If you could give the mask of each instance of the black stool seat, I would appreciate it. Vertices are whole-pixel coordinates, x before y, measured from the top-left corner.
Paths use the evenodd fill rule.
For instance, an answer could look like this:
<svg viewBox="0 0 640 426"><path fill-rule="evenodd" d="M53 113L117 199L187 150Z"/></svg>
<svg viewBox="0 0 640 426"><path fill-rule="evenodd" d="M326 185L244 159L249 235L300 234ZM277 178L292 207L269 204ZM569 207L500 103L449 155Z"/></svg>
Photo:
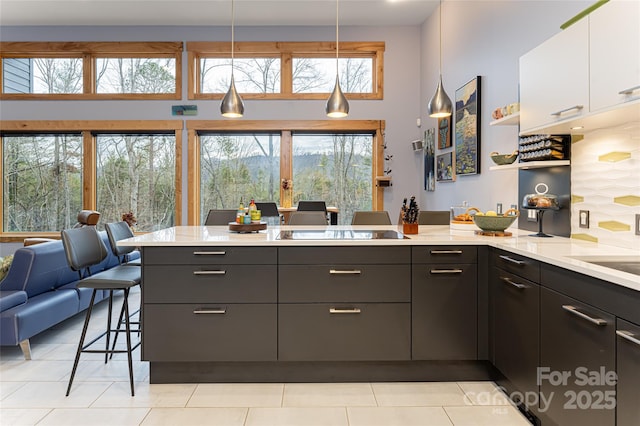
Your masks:
<svg viewBox="0 0 640 426"><path fill-rule="evenodd" d="M132 357L132 351L139 346L140 342L132 347L131 340L131 331L137 332L141 330L131 330L131 326L128 299L130 289L141 283L141 268L123 265L119 265L91 275L91 267L100 263L108 254L107 250L94 226L64 230L60 233L69 266L74 270L78 271L80 278L77 284L77 288L89 288L93 290L84 323L66 393L68 397L76 373L81 353L105 353L105 363L108 363L109 355L116 353L127 353L128 361L131 396L135 395L134 391ZM85 339L93 308L97 291L109 291L109 301L106 331L86 344ZM111 325L113 298L113 291L123 291L124 297L117 328L112 330ZM127 350L115 350L116 339L119 333L125 333ZM87 349L93 344L106 335L106 342L105 349ZM109 348L111 333L115 333L113 347ZM120 323L124 321L125 329L120 329Z"/></svg>
<svg viewBox="0 0 640 426"><path fill-rule="evenodd" d="M125 265L119 265L107 270L95 274L81 280L77 283L77 287L82 288L90 288L104 290L124 290L140 284L141 278L141 274L139 269L128 267Z"/></svg>

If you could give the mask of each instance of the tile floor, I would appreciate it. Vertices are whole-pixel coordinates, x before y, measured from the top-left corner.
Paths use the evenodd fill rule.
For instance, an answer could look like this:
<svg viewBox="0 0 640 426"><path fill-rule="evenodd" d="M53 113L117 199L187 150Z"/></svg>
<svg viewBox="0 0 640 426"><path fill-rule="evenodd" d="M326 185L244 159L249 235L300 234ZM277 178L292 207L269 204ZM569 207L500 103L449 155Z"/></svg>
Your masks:
<svg viewBox="0 0 640 426"><path fill-rule="evenodd" d="M148 363L134 360L135 397L130 397L125 354L114 355L114 360L105 365L99 354L83 354L70 396L64 396L84 318L84 312L31 339L33 360L25 362L19 347L2 347L0 351L0 422L1 426L16 425L147 425L308 426L378 426L389 425L410 426L461 425L476 426L530 426L523 416L514 408L492 382L336 383L234 384L148 384ZM100 303L94 312L95 318L90 327L94 332L104 327L108 303ZM138 302L139 294L132 294L131 305ZM140 353L137 349L133 357L139 359Z"/></svg>

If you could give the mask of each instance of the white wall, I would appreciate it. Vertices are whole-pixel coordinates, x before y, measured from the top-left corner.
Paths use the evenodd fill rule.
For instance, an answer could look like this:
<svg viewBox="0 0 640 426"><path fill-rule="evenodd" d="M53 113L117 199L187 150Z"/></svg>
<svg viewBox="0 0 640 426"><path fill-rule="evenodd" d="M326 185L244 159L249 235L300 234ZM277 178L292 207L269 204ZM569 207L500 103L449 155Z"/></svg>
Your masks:
<svg viewBox="0 0 640 426"><path fill-rule="evenodd" d="M446 210L453 205L460 205L464 200L483 210L495 209L496 203L502 203L505 210L511 204L519 204L518 196L517 171L489 171L489 167L494 165L489 156L490 152L509 153L517 149L518 137L518 126L489 126L492 111L496 108L518 101L518 61L519 57L559 31L561 24L590 5L593 1L455 1L447 0L442 5L442 71L445 90L454 102L455 90L475 76L482 76L480 137L481 145L481 174L475 175L459 176L454 183L437 183L435 192L420 191L421 208L432 210ZM422 60L421 110L423 129L436 126L436 120L429 117L426 112L427 103L435 91L438 75L438 10L422 25ZM447 150L436 150L436 155Z"/></svg>

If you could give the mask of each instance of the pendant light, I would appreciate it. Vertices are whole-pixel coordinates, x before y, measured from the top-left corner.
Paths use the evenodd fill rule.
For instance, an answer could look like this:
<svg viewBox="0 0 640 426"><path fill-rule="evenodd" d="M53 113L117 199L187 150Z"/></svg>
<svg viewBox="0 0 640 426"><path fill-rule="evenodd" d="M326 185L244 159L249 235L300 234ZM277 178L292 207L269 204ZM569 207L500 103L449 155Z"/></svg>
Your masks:
<svg viewBox="0 0 640 426"><path fill-rule="evenodd" d="M340 87L339 80L339 67L338 63L339 53L339 0L336 0L336 79L333 91L331 95L327 101L325 110L328 117L335 118L339 118L346 117L349 112L349 104Z"/></svg>
<svg viewBox="0 0 640 426"><path fill-rule="evenodd" d="M243 116L244 110L243 102L236 90L234 79L234 23L235 17L234 0L232 0L231 42L231 75L230 86L221 103L220 108L222 116L230 118L238 118Z"/></svg>
<svg viewBox="0 0 640 426"><path fill-rule="evenodd" d="M440 0L439 11L439 82L435 93L428 104L428 112L431 117L438 118L447 117L451 115L453 109L451 100L444 90L442 82L442 0Z"/></svg>

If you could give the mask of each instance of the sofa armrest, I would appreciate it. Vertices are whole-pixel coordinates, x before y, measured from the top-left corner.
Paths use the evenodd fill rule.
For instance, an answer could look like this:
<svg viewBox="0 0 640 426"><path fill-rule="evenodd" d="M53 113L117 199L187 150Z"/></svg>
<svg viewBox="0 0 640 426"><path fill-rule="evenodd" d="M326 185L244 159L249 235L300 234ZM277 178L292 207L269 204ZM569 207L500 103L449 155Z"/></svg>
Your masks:
<svg viewBox="0 0 640 426"><path fill-rule="evenodd" d="M27 299L27 294L25 291L15 290L10 290L6 291L0 291L0 312L10 309L21 304L26 303Z"/></svg>

